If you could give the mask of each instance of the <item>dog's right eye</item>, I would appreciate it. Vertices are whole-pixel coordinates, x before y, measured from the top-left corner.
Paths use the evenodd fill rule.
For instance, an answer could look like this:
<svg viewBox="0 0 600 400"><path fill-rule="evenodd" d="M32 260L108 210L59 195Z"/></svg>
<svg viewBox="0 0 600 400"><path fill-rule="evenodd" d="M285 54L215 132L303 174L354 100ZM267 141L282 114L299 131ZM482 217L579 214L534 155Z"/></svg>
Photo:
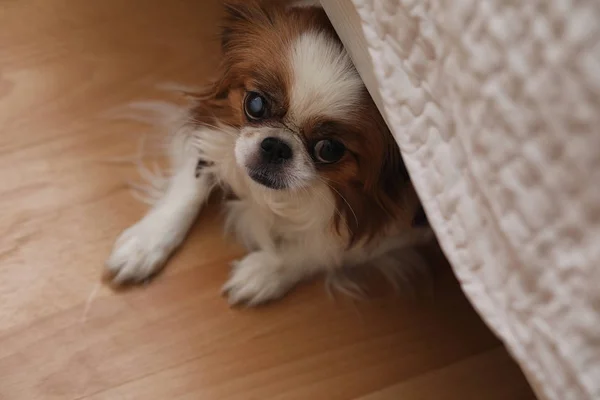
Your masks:
<svg viewBox="0 0 600 400"><path fill-rule="evenodd" d="M247 92L244 102L244 110L246 115L248 119L253 120L259 120L263 119L267 117L267 102L264 97L259 94L255 92Z"/></svg>

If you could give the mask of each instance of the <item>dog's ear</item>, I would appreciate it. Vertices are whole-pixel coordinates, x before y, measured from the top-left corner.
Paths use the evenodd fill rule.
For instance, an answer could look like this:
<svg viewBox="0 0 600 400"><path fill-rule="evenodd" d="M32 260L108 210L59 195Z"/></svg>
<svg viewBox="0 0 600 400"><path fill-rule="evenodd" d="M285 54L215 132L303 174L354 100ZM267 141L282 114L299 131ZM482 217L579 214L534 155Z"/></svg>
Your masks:
<svg viewBox="0 0 600 400"><path fill-rule="evenodd" d="M192 95L197 102L194 115L204 118L209 114L219 117L219 122L226 122L232 126L239 122L239 107L231 107L232 103L240 104L239 93L244 81L252 71L252 65L251 61L256 59L256 49L264 45L264 40L270 36L265 33L265 29L271 29L274 24L274 16L282 12L284 0L224 0L224 15L222 20L220 36L222 51L222 57L220 65L217 71L219 75L203 88Z"/></svg>
<svg viewBox="0 0 600 400"><path fill-rule="evenodd" d="M202 101L216 101L226 99L232 83L233 76L232 69L236 62L238 52L245 47L249 47L244 44L252 30L252 26L260 16L261 4L260 0L225 0L223 4L224 6L224 16L222 17L220 29L220 38L222 53L222 59L218 69L219 76L213 78L211 82L195 93L192 97Z"/></svg>
<svg viewBox="0 0 600 400"><path fill-rule="evenodd" d="M222 19L220 37L222 52L222 60L219 70L221 76L214 85L214 95L218 97L225 95L227 90L240 78L238 69L254 57L253 50L264 41L265 29L271 28L274 24L274 17L277 13L282 11L283 4L282 0L225 0L224 5L225 14Z"/></svg>
<svg viewBox="0 0 600 400"><path fill-rule="evenodd" d="M281 1L253 0L228 0L224 2L225 12L221 28L221 43L223 51L226 52L237 43L243 43L243 39L253 32L256 27L267 26L273 23L270 12L280 6Z"/></svg>

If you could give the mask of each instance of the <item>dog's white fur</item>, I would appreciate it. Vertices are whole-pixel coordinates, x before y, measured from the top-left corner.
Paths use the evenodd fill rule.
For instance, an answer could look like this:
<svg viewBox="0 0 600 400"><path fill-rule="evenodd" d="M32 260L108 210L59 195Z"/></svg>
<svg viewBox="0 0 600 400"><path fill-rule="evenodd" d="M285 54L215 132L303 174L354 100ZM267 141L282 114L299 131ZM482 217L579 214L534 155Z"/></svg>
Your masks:
<svg viewBox="0 0 600 400"><path fill-rule="evenodd" d="M195 128L186 123L172 138L171 151L173 173L165 193L143 219L128 229L119 237L106 264L116 283L144 280L161 269L168 257L183 241L202 205L217 184L231 189L239 199L227 201L227 225L251 251L246 257L234 263L230 278L223 288L231 303L256 304L280 297L299 281L318 272L336 269L344 265L357 265L380 258L423 238L396 234L382 239L368 247L359 244L348 250L346 238L334 232L331 221L337 211L330 187L316 176L309 156L301 146L294 147L294 168L291 175L294 190L270 190L250 179L245 168L246 159L255 151L261 139L275 134L266 128L237 130L223 125ZM293 79L290 110L298 121L324 111L337 118L343 118L349 112L363 85L354 69L348 67L350 60L342 48L318 34L306 33L291 48L290 63ZM199 158L209 163L196 177L196 166Z"/></svg>
<svg viewBox="0 0 600 400"><path fill-rule="evenodd" d="M362 92L363 84L358 74L354 68L349 68L352 64L349 56L337 43L327 39L323 33L307 32L300 36L291 48L290 58L292 66L293 83L291 90L290 109L294 114L294 118L301 120L307 119L314 115L326 115L335 119L343 119L353 112Z"/></svg>

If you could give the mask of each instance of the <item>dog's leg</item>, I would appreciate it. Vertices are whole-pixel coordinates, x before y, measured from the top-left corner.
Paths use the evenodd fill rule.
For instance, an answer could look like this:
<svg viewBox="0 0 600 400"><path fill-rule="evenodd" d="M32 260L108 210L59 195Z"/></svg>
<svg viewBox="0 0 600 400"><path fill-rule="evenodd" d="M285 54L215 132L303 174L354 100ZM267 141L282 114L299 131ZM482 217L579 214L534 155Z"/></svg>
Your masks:
<svg viewBox="0 0 600 400"><path fill-rule="evenodd" d="M223 291L227 296L231 305L243 303L252 306L282 297L287 292L300 281L331 268L341 265L341 260L331 254L323 254L318 251L312 251L299 244L287 245L280 246L276 251L268 251L264 250L252 252L242 259L234 262L230 278L223 288Z"/></svg>
<svg viewBox="0 0 600 400"><path fill-rule="evenodd" d="M208 197L212 188L212 175L201 170L206 164L196 155L188 154L171 178L166 192L154 207L140 221L123 232L116 242L111 255L106 262L106 266L112 278L112 282L116 284L140 282L150 277L159 271L176 248L182 243L195 219L202 205Z"/></svg>

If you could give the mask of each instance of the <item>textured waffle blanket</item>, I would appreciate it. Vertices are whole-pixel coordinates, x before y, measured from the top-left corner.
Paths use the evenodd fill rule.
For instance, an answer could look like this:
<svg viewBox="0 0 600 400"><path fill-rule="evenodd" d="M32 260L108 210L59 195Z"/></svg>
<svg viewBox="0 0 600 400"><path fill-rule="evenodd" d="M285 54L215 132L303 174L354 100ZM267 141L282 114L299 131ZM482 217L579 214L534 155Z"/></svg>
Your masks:
<svg viewBox="0 0 600 400"><path fill-rule="evenodd" d="M438 239L470 300L518 361L540 398L556 400L600 399L600 2L596 0L323 0L323 4L394 133Z"/></svg>

